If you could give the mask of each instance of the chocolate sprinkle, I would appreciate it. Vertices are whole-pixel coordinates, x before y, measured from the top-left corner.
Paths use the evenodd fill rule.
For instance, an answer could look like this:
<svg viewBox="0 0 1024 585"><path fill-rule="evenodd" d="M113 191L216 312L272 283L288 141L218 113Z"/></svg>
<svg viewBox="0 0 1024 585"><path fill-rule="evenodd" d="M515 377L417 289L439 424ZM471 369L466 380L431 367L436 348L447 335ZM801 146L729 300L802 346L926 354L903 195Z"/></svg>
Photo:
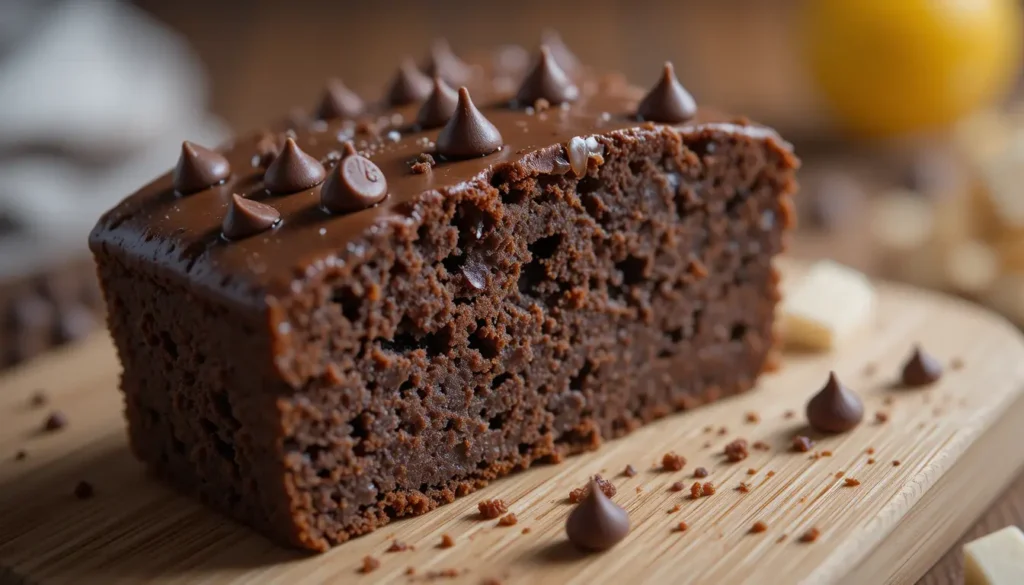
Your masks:
<svg viewBox="0 0 1024 585"><path fill-rule="evenodd" d="M452 116L458 104L458 94L440 77L435 75L433 81L433 88L430 95L419 110L417 117L417 123L421 128L430 129L444 126Z"/></svg>
<svg viewBox="0 0 1024 585"><path fill-rule="evenodd" d="M338 79L330 79L327 83L325 90L317 111L317 119L328 120L339 118L355 118L364 112L364 101Z"/></svg>
<svg viewBox="0 0 1024 585"><path fill-rule="evenodd" d="M607 550L623 539L629 531L630 524L627 512L605 496L597 483L592 480L587 495L570 513L566 522L566 533L571 543L582 549L596 551Z"/></svg>
<svg viewBox="0 0 1024 585"><path fill-rule="evenodd" d="M271 228L280 221L280 214L275 208L265 204L247 199L237 194L232 194L229 208L222 224L222 235L229 240L241 239L262 232Z"/></svg>
<svg viewBox="0 0 1024 585"><path fill-rule="evenodd" d="M448 83L454 85L461 85L468 81L471 75L470 68L452 50L448 42L444 39L437 39L432 43L428 60L424 69L427 75L432 77L438 76Z"/></svg>
<svg viewBox="0 0 1024 585"><path fill-rule="evenodd" d="M697 111L697 106L692 96L685 90L676 77L672 63L667 61L664 66L663 73L658 82L642 100L637 109L637 115L639 119L653 122L674 124L684 122L694 117Z"/></svg>
<svg viewBox="0 0 1024 585"><path fill-rule="evenodd" d="M519 107L531 106L537 101L542 99L553 105L575 101L579 96L579 90L553 58L548 46L541 46L540 54L533 68L523 81L514 99Z"/></svg>
<svg viewBox="0 0 1024 585"><path fill-rule="evenodd" d="M902 369L901 381L904 387L917 387L929 385L939 380L942 374L942 367L938 361L931 355L921 350L920 346L915 346L912 354L905 363Z"/></svg>
<svg viewBox="0 0 1024 585"><path fill-rule="evenodd" d="M337 214L354 212L369 208L385 199L388 192L387 182L383 173L377 165L365 157L356 153L351 143L346 143L344 156L329 174L321 190L321 205L330 212Z"/></svg>
<svg viewBox="0 0 1024 585"><path fill-rule="evenodd" d="M264 177L264 182L268 191L275 194L285 194L298 192L315 186L324 180L326 172L322 164L315 158L309 155L300 149L292 138L287 138L281 151L267 168Z"/></svg>
<svg viewBox="0 0 1024 585"><path fill-rule="evenodd" d="M195 193L224 182L231 174L230 164L225 157L214 151L198 145L189 141L183 141L182 146L182 151L173 173L173 185L175 190L182 195Z"/></svg>
<svg viewBox="0 0 1024 585"><path fill-rule="evenodd" d="M834 372L830 372L829 379L823 388L814 396L809 401L806 408L806 414L808 421L813 428L822 432L839 433L848 431L857 426L863 418L864 412L863 403L858 395L840 383Z"/></svg>
<svg viewBox="0 0 1024 585"><path fill-rule="evenodd" d="M467 89L463 87L458 90L458 103L455 111L436 139L437 154L449 160L474 158L490 154L500 149L503 142L500 132L474 105Z"/></svg>
<svg viewBox="0 0 1024 585"><path fill-rule="evenodd" d="M390 105L395 106L406 105L424 100L430 94L432 86L430 77L422 73L411 59L407 59L402 62L388 92L388 101Z"/></svg>

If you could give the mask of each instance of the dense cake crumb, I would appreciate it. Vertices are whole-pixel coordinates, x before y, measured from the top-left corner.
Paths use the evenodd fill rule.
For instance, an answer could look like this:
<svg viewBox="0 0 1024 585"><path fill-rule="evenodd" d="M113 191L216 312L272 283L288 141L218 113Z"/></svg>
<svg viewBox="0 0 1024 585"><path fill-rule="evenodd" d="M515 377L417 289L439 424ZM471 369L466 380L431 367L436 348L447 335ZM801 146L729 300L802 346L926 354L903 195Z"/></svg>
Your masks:
<svg viewBox="0 0 1024 585"><path fill-rule="evenodd" d="M690 494L692 499L697 499L703 496L703 490L702 486L700 482L694 482L691 486L690 490L691 494Z"/></svg>
<svg viewBox="0 0 1024 585"><path fill-rule="evenodd" d="M631 465L626 465L622 473L625 477L633 477L637 474L637 470Z"/></svg>
<svg viewBox="0 0 1024 585"><path fill-rule="evenodd" d="M600 488L604 495L610 498L614 496L617 492L617 488L610 481L605 479L599 474L595 474L592 478ZM573 489L569 494L568 499L570 503L575 504L579 502L589 494L590 484L589 482L582 487Z"/></svg>
<svg viewBox="0 0 1024 585"><path fill-rule="evenodd" d="M901 461L899 460L893 460L892 462L892 466L897 467L901 465Z"/></svg>
<svg viewBox="0 0 1024 585"><path fill-rule="evenodd" d="M765 522L761 521L757 521L751 526L750 531L752 533L757 534L765 532L768 528L768 526Z"/></svg>
<svg viewBox="0 0 1024 585"><path fill-rule="evenodd" d="M684 532L688 530L689 527L686 521L680 521L676 526L676 531L680 532Z"/></svg>
<svg viewBox="0 0 1024 585"><path fill-rule="evenodd" d="M385 552L403 552L411 548L409 545L402 541L395 539L388 548Z"/></svg>
<svg viewBox="0 0 1024 585"><path fill-rule="evenodd" d="M407 575L415 575L416 571L415 567L410 566L406 568L405 573Z"/></svg>
<svg viewBox="0 0 1024 585"><path fill-rule="evenodd" d="M792 442L792 447L794 451L801 452L808 452L813 448L814 442L809 438L802 435L797 435Z"/></svg>
<svg viewBox="0 0 1024 585"><path fill-rule="evenodd" d="M847 477L844 481L845 486L850 487L852 487L859 486L861 482L860 481L856 479L851 477Z"/></svg>
<svg viewBox="0 0 1024 585"><path fill-rule="evenodd" d="M889 417L888 413L881 411L877 411L875 414L875 420L877 424L882 424L888 421Z"/></svg>
<svg viewBox="0 0 1024 585"><path fill-rule="evenodd" d="M95 492L93 485L90 482L82 480L77 483L73 491L75 497L81 500L88 499L94 496Z"/></svg>
<svg viewBox="0 0 1024 585"><path fill-rule="evenodd" d="M727 427L723 426L718 429L717 434L720 436L724 436L728 434L728 430Z"/></svg>
<svg viewBox="0 0 1024 585"><path fill-rule="evenodd" d="M670 514L675 513L681 510L681 505L676 503L673 507L668 510L669 515Z"/></svg>
<svg viewBox="0 0 1024 585"><path fill-rule="evenodd" d="M455 545L455 541L453 537L446 533L441 535L441 541L439 547L442 548L450 548Z"/></svg>
<svg viewBox="0 0 1024 585"><path fill-rule="evenodd" d="M874 458L868 458L867 462L868 464L872 464L876 463L876 459Z"/></svg>
<svg viewBox="0 0 1024 585"><path fill-rule="evenodd" d="M754 468L748 468L746 472L748 474L746 475L752 476L756 474L757 472L758 471Z"/></svg>
<svg viewBox="0 0 1024 585"><path fill-rule="evenodd" d="M709 474L706 468L702 467L697 467L693 473L693 478L706 478Z"/></svg>
<svg viewBox="0 0 1024 585"><path fill-rule="evenodd" d="M672 483L669 489L670 491L677 492L681 491L685 489L685 485L680 481L679 481Z"/></svg>
<svg viewBox="0 0 1024 585"><path fill-rule="evenodd" d="M844 477L845 473L842 471L837 471L834 475L834 476L836 479L840 479Z"/></svg>
<svg viewBox="0 0 1024 585"><path fill-rule="evenodd" d="M753 449L761 451L769 451L771 447L765 441L758 440L753 443L752 446Z"/></svg>
<svg viewBox="0 0 1024 585"><path fill-rule="evenodd" d="M773 477L774 476L776 472L774 470L770 470L766 473L766 477L769 478Z"/></svg>
<svg viewBox="0 0 1024 585"><path fill-rule="evenodd" d="M760 415L755 412L749 412L745 414L745 419L747 423L754 424L760 422Z"/></svg>
<svg viewBox="0 0 1024 585"><path fill-rule="evenodd" d="M506 503L500 499L486 499L478 503L478 510L480 515L485 519L496 519L508 511Z"/></svg>
<svg viewBox="0 0 1024 585"><path fill-rule="evenodd" d="M674 452L669 452L663 455L661 464L663 469L666 471L679 471L686 465L686 459L682 456Z"/></svg>
<svg viewBox="0 0 1024 585"><path fill-rule="evenodd" d="M517 516L513 513L507 513L499 519L498 524L500 526L506 527L515 525L519 522Z"/></svg>
<svg viewBox="0 0 1024 585"><path fill-rule="evenodd" d="M750 491L750 486L746 482L742 482L737 486L736 490L740 492L741 493L749 493Z"/></svg>
<svg viewBox="0 0 1024 585"><path fill-rule="evenodd" d="M806 543L812 543L816 541L820 536L820 531L817 527L812 527L803 533L800 538L800 541Z"/></svg>
<svg viewBox="0 0 1024 585"><path fill-rule="evenodd" d="M364 574L368 574L374 571L380 567L380 561L374 557L369 555L362 558L362 565L360 568L360 572Z"/></svg>
<svg viewBox="0 0 1024 585"><path fill-rule="evenodd" d="M531 532L531 528L529 527L525 527L521 530L521 534L523 534L525 535L530 533Z"/></svg>
<svg viewBox="0 0 1024 585"><path fill-rule="evenodd" d="M736 439L725 446L724 450L724 454L729 462L738 462L748 458L748 445L746 439L741 439Z"/></svg>

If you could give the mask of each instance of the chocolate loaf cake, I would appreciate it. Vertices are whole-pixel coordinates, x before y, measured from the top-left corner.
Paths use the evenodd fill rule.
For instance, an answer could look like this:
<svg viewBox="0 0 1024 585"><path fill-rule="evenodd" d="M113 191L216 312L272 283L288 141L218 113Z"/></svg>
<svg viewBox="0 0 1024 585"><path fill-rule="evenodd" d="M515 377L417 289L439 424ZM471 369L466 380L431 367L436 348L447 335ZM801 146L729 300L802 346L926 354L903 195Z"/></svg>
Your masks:
<svg viewBox="0 0 1024 585"><path fill-rule="evenodd" d="M370 104L333 82L312 121L281 133L265 132L215 152L186 142L177 168L128 198L101 218L90 239L108 306L109 325L124 368L122 382L132 447L139 458L168 482L284 543L320 551L402 516L423 513L517 469L596 447L653 419L751 388L771 358L778 277L772 266L792 219L795 159L788 145L769 129L697 108L668 67L648 95L613 76L599 75L544 49L512 88L490 67L468 65L437 49L424 72L407 62L380 104Z"/></svg>

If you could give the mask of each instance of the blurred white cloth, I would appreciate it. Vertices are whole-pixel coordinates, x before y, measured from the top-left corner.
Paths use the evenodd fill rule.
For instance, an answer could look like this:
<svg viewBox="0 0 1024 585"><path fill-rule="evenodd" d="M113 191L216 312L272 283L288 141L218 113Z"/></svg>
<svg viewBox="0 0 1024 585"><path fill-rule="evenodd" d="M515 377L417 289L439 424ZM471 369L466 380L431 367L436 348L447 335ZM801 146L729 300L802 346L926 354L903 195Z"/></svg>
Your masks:
<svg viewBox="0 0 1024 585"><path fill-rule="evenodd" d="M214 147L228 135L222 124L206 111L206 87L203 72L183 40L132 6L107 0L71 0L63 2L41 2L37 0L1 0L7 24L0 29L2 52L0 56L0 213L18 228L0 239L0 274L29 262L39 262L40 258L12 258L13 240L29 240L58 254L65 248L83 254L86 237L99 215L142 185L174 166L183 139ZM12 26L7 13L33 27L27 35L23 27ZM21 10L6 11L13 5L21 5Z"/></svg>

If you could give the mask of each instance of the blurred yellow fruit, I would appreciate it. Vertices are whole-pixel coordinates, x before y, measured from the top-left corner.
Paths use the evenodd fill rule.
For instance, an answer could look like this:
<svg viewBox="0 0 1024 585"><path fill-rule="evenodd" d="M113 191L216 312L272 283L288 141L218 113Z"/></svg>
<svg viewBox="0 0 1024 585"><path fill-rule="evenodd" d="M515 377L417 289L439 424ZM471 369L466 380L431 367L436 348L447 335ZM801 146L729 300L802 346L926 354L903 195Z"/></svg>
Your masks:
<svg viewBox="0 0 1024 585"><path fill-rule="evenodd" d="M1021 60L1022 12L1017 0L804 0L801 36L812 76L838 121L855 134L879 137L942 127L975 110L1003 97L1016 80Z"/></svg>

